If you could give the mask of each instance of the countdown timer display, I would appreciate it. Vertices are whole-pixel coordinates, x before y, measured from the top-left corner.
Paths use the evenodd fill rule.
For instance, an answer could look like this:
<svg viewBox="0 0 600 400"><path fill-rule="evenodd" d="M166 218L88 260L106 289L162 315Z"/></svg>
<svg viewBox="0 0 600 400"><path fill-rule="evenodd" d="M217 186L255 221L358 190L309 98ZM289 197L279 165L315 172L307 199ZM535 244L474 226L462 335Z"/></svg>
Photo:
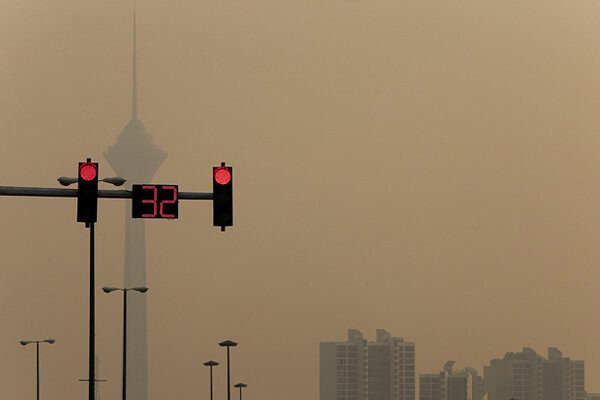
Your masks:
<svg viewBox="0 0 600 400"><path fill-rule="evenodd" d="M146 184L142 185L132 185L132 218L170 219L178 219L178 185Z"/></svg>

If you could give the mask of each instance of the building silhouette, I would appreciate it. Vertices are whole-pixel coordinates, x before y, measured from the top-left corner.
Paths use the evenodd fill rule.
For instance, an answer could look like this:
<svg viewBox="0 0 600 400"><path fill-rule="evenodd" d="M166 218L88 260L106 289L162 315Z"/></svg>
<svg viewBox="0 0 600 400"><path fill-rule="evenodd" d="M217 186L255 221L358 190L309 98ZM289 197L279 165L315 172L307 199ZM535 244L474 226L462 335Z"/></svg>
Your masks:
<svg viewBox="0 0 600 400"><path fill-rule="evenodd" d="M320 400L415 400L415 343L406 341L400 337L392 337L390 333L382 329L376 330L376 342L367 342L359 330L349 329L348 338L346 342L320 342Z"/></svg>
<svg viewBox="0 0 600 400"><path fill-rule="evenodd" d="M585 364L583 360L570 360L569 364L570 368L570 400L587 400L587 394L585 390Z"/></svg>
<svg viewBox="0 0 600 400"><path fill-rule="evenodd" d="M521 400L585 400L584 360L571 360L563 356L561 351L553 347L548 349L548 358L546 359L538 354L531 348L526 347L517 353L507 353L504 358L491 360L490 365L484 367L484 386L488 396L488 400L507 400L511 398Z"/></svg>
<svg viewBox="0 0 600 400"><path fill-rule="evenodd" d="M600 400L600 393L586 393L586 400Z"/></svg>
<svg viewBox="0 0 600 400"><path fill-rule="evenodd" d="M135 2L133 7L132 70L131 118L120 133L115 144L107 149L104 155L116 174L127 179L127 188L130 189L131 184L151 182L153 176L167 156L154 142L152 137L138 117L137 76L137 40L135 6ZM132 296L128 299L127 344L127 399L132 400L146 400L148 396L147 383L147 321L146 296ZM146 277L146 261L145 228L144 219L131 219L131 203L126 201L125 220L124 266L124 287L147 286Z"/></svg>
<svg viewBox="0 0 600 400"><path fill-rule="evenodd" d="M330 342L320 343L320 400L362 400L367 399L366 352L366 341L358 330L352 329L348 329L348 340L345 342Z"/></svg>
<svg viewBox="0 0 600 400"><path fill-rule="evenodd" d="M440 400L441 392L441 382L442 378L439 373L430 373L426 374L419 374L419 400Z"/></svg>
<svg viewBox="0 0 600 400"><path fill-rule="evenodd" d="M482 400L484 395L483 388L483 380L474 368L467 368L457 371L453 371L454 361L448 361L444 366L443 370L436 374L420 374L419 379L419 400Z"/></svg>

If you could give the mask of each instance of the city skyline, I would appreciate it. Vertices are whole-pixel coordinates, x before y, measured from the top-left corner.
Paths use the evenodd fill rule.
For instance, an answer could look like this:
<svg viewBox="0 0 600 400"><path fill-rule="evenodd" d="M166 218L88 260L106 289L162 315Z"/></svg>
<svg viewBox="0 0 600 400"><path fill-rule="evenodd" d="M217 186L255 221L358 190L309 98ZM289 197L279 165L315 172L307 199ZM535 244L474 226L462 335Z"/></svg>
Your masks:
<svg viewBox="0 0 600 400"><path fill-rule="evenodd" d="M377 328L374 342L367 340L359 329L349 328L346 341L319 342L319 400L326 400L436 400L594 400L599 394L585 389L585 361L565 357L557 347L548 347L546 359L530 347L523 347L520 352L507 351L502 358L493 358L479 369L468 366L459 369L455 368L456 360L447 360L439 372L421 372L416 374L416 341L408 342L402 337L394 337L386 329Z"/></svg>

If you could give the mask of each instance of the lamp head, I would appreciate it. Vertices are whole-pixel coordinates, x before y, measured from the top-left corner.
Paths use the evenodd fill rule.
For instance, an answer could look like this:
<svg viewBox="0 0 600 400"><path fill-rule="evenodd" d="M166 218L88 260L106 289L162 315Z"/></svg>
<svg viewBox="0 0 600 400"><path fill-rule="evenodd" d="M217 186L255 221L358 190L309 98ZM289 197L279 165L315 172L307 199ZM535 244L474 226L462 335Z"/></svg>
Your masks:
<svg viewBox="0 0 600 400"><path fill-rule="evenodd" d="M24 340L19 341L20 344L24 346L30 343L32 343L32 341Z"/></svg>
<svg viewBox="0 0 600 400"><path fill-rule="evenodd" d="M219 342L219 346L224 347L233 347L237 346L237 343L230 340L227 340L220 343Z"/></svg>
<svg viewBox="0 0 600 400"><path fill-rule="evenodd" d="M146 287L135 287L130 290L132 290L142 293L146 293L149 289Z"/></svg>
<svg viewBox="0 0 600 400"><path fill-rule="evenodd" d="M208 366L218 366L219 364L218 362L211 360L208 361L203 363L203 365Z"/></svg>
<svg viewBox="0 0 600 400"><path fill-rule="evenodd" d="M243 388L247 387L247 385L243 383L238 383L234 385L234 387L242 389L240 388Z"/></svg>
<svg viewBox="0 0 600 400"><path fill-rule="evenodd" d="M108 177L110 178L105 178L100 181L102 181L111 184L115 186L122 186L126 181L127 180L121 177Z"/></svg>
<svg viewBox="0 0 600 400"><path fill-rule="evenodd" d="M77 183L79 178L61 176L56 180L63 186L68 186L74 183Z"/></svg>
<svg viewBox="0 0 600 400"><path fill-rule="evenodd" d="M118 288L112 287L103 287L102 290L106 293L110 293L116 290L118 290Z"/></svg>
<svg viewBox="0 0 600 400"><path fill-rule="evenodd" d="M46 339L43 341L50 344L54 344L55 343L55 339L51 338L47 339Z"/></svg>

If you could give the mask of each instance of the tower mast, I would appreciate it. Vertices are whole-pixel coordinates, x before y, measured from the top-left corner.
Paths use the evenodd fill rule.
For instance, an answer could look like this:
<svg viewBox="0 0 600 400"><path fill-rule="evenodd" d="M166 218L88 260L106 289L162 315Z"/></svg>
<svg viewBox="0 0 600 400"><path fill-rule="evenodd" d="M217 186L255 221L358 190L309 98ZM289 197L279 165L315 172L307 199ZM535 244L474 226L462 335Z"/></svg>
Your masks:
<svg viewBox="0 0 600 400"><path fill-rule="evenodd" d="M136 4L133 0L132 71L131 118L122 130L115 143L105 151L104 156L118 176L124 176L127 180L127 185L130 190L131 184L140 183L149 183L167 155L161 148L157 146L138 116L137 41ZM127 305L128 320L127 355L127 374L128 378L127 395L128 400L147 400L147 313L145 296L132 296ZM124 287L141 286L148 286L146 280L146 255L145 224L143 220L131 218L131 203L127 201L124 218L125 231L124 254Z"/></svg>

